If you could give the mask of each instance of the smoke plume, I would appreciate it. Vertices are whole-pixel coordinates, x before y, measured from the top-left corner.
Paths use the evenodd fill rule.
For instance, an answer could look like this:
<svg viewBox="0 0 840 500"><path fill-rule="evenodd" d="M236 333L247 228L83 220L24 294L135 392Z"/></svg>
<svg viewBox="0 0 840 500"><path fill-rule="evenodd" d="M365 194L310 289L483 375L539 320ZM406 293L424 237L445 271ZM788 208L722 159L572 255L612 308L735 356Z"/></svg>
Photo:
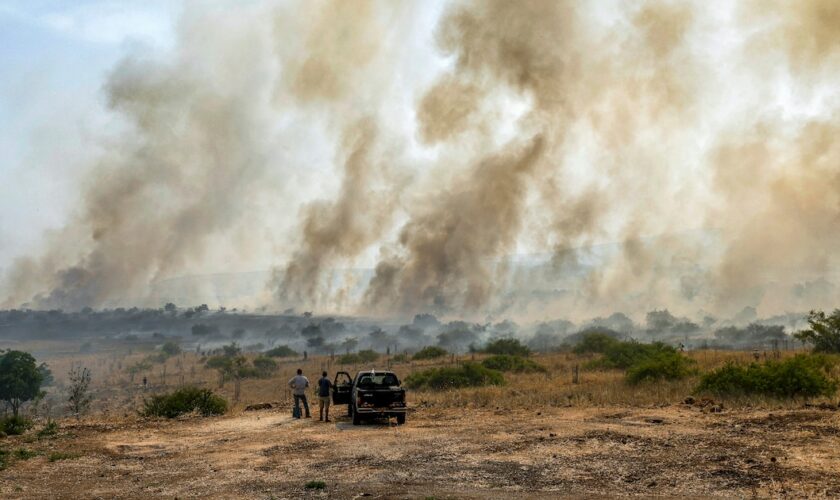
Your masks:
<svg viewBox="0 0 840 500"><path fill-rule="evenodd" d="M840 104L836 90L840 73L840 8L834 0L751 2L711 9L701 3L661 1L602 3L488 0L447 2L439 8L425 3L355 2L256 3L246 8L187 9L172 54L130 54L113 70L104 90L111 110L127 124L82 182L83 202L39 256L19 259L5 278L6 306L77 309L132 300L153 302L147 286L159 279L200 270L222 244L230 261L247 262L257 247L271 253L274 267L264 299L269 307L396 315L425 312L480 317L504 315L515 318L580 317L668 308L681 316L710 312L727 315L752 306L762 315L837 305L840 236Z"/></svg>

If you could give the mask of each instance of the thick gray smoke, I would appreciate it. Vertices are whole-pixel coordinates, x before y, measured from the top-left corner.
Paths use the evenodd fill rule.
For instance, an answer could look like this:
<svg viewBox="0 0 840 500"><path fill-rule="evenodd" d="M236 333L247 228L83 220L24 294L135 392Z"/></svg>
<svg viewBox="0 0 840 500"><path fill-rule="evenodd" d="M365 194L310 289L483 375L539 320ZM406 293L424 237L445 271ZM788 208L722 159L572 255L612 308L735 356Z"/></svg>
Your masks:
<svg viewBox="0 0 840 500"><path fill-rule="evenodd" d="M264 299L272 307L402 315L423 312L541 318L557 314L573 318L667 307L683 316L701 311L729 314L751 305L762 315L832 305L840 288L809 285L838 279L840 234L840 104L836 90L840 73L840 7L832 0L750 2L713 9L700 2L581 2L484 0L446 3L308 2L291 6L264 1L248 8L221 8L205 15L187 10L176 53L164 58L130 56L114 70L106 88L111 108L131 124L122 141L112 144L84 184L84 204L40 257L18 261L7 278L7 307L27 302L39 307L101 306L121 297L142 297L150 281L197 269L212 246L224 242L239 260L264 236L248 229L255 196L278 223L269 243L277 262ZM289 181L280 186L267 180L278 174ZM512 257L518 254L537 255L523 264Z"/></svg>

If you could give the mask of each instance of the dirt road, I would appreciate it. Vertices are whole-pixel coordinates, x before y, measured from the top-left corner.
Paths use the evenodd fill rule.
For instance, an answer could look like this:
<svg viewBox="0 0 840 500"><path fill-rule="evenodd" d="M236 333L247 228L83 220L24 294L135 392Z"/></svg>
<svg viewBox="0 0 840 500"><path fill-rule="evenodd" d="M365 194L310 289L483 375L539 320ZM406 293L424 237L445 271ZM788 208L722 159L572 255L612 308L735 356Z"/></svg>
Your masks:
<svg viewBox="0 0 840 500"><path fill-rule="evenodd" d="M34 458L13 460L0 475L0 496L7 498L151 498L219 497L224 498L507 498L528 492L528 497L648 495L681 496L840 496L840 412L808 409L789 411L735 411L712 414L682 404L659 408L579 408L471 410L463 413L450 408L415 408L404 427L376 422L354 428L344 417L330 424L309 420L292 421L287 409L246 412L226 417L163 421L117 421L72 425L69 421L54 438L10 437L0 442L7 450L22 448L39 453ZM304 488L312 479L326 482L323 490ZM50 453L65 453L64 459L50 461Z"/></svg>

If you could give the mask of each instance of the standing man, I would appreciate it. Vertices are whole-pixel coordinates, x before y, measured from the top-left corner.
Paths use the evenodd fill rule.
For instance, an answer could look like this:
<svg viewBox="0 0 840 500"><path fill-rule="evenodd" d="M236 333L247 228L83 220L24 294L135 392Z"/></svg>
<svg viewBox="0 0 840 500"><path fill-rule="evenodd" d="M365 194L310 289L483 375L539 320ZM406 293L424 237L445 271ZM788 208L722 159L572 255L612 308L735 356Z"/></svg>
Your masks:
<svg viewBox="0 0 840 500"><path fill-rule="evenodd" d="M319 414L320 416L319 421L323 421L330 422L329 416L330 398L330 390L333 384L328 377L328 373L324 371L321 378L318 381L319 409Z"/></svg>
<svg viewBox="0 0 840 500"><path fill-rule="evenodd" d="M304 406L306 418L311 418L308 404L306 396L306 390L309 386L309 382L307 378L302 375L302 369L297 369L297 375L289 381L289 386L292 390L294 398L294 402L297 415L300 415L300 401L302 400ZM301 418L299 416L295 418Z"/></svg>

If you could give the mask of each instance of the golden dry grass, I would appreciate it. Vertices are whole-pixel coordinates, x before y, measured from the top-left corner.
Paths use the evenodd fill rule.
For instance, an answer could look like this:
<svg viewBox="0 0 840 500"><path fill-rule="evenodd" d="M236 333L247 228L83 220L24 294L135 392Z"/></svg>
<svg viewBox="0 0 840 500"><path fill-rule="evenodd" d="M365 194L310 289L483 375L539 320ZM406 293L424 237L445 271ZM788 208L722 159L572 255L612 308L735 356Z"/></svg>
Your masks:
<svg viewBox="0 0 840 500"><path fill-rule="evenodd" d="M354 373L363 368L391 368L402 378L414 372L432 367L449 366L466 361L480 361L484 355L470 354L431 360L393 363L384 355L376 363L349 365L337 364L338 356L312 356L308 359L276 359L279 368L272 377L265 379L244 379L240 381L238 401L234 381L228 380L220 387L219 373L204 366L204 357L194 352L185 352L151 368L131 376L128 368L149 356L152 346L135 346L95 353L79 353L77 347L53 342L47 345L20 346L43 352L47 349L54 351L46 359L60 385L72 365L80 364L91 369L95 399L93 411L109 414L133 414L141 408L143 398L150 394L164 392L183 385L195 385L211 388L230 401L234 412L249 404L260 402L288 402L292 399L285 383L300 367L313 383L325 369L333 377L338 370ZM506 374L506 385L441 391L409 391L409 403L448 407L481 408L508 408L633 406L646 407L679 402L693 393L698 381L696 376L681 381L650 383L633 386L624 382L624 372L617 370L595 370L586 368L594 356L565 353L535 354L532 359L547 368L546 373ZM747 363L755 359L752 351L706 351L687 352L701 372L719 367L730 361ZM801 405L801 401L778 401L761 397L726 400L727 405L788 408ZM579 383L573 383L573 372L577 365L579 369ZM789 357L801 351L784 351L780 356ZM60 390L53 388L53 398L60 399ZM759 353L761 359L772 357L772 353ZM145 375L148 384L144 391L142 380ZM252 360L256 354L246 354Z"/></svg>

